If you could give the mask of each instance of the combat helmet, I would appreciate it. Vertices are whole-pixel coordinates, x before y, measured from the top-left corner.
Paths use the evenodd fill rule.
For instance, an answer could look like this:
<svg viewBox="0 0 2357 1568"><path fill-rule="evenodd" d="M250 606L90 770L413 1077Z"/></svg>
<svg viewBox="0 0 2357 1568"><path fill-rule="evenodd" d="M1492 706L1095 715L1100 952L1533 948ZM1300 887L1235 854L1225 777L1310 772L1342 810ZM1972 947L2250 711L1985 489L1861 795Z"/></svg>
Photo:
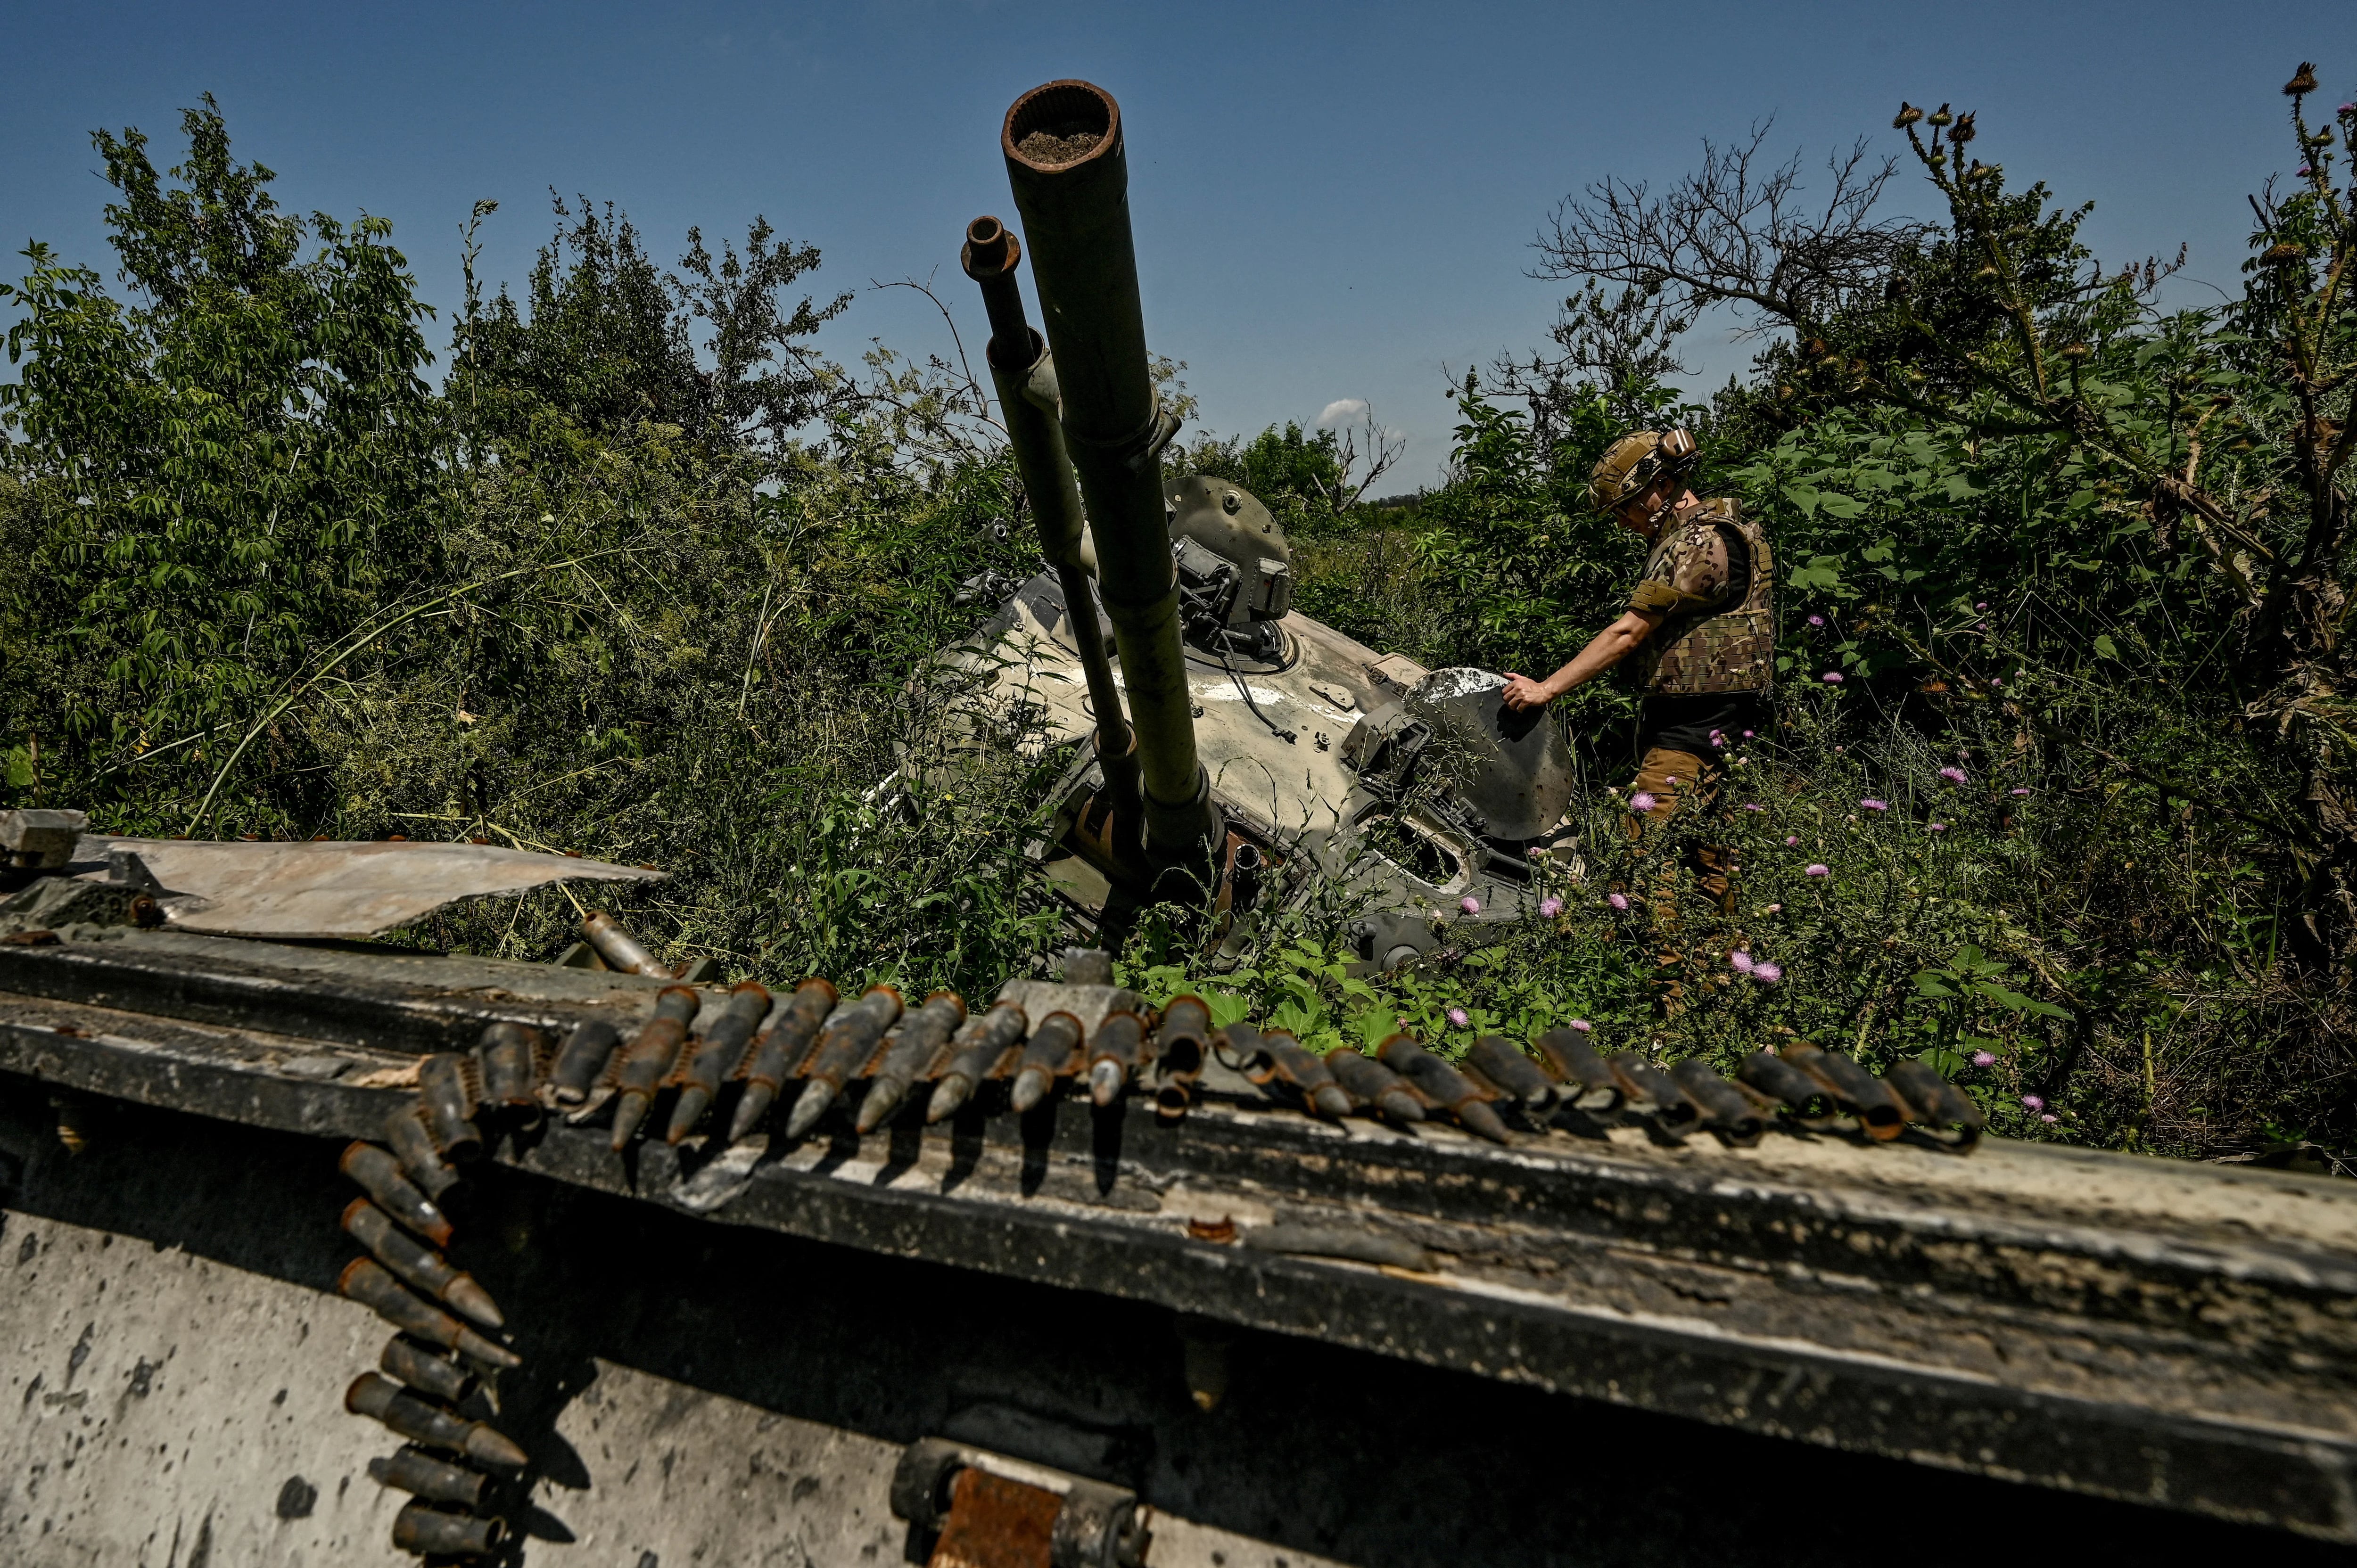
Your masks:
<svg viewBox="0 0 2357 1568"><path fill-rule="evenodd" d="M1663 431L1636 430L1609 446L1593 468L1587 492L1590 504L1598 510L1609 512L1666 476L1682 479L1692 472L1698 460L1698 446L1691 432L1682 429Z"/></svg>

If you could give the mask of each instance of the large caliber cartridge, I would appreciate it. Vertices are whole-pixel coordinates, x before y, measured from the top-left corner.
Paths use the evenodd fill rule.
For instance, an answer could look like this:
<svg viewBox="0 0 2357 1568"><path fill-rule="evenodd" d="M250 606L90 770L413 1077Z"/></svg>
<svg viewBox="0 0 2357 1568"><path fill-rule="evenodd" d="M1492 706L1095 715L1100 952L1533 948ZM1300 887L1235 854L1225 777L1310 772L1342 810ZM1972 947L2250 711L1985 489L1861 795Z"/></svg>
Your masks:
<svg viewBox="0 0 2357 1568"><path fill-rule="evenodd" d="M395 1157L381 1146L357 1140L347 1146L339 1159L339 1168L406 1228L439 1245L447 1245L452 1230L447 1219L404 1174Z"/></svg>
<svg viewBox="0 0 2357 1568"><path fill-rule="evenodd" d="M1354 1109L1369 1109L1395 1122L1411 1123L1424 1120L1424 1107L1399 1075L1383 1064L1346 1047L1328 1052L1322 1062L1339 1086L1352 1100Z"/></svg>
<svg viewBox="0 0 2357 1568"><path fill-rule="evenodd" d="M900 1016L904 1004L899 990L888 985L871 986L857 1001L836 1007L823 1026L801 1093L790 1115L785 1132L789 1141L802 1136L837 1099L846 1080L870 1062L886 1030Z"/></svg>
<svg viewBox="0 0 2357 1568"><path fill-rule="evenodd" d="M1760 1114L1738 1090L1697 1058L1688 1058L1673 1065L1670 1075L1680 1090L1699 1108L1703 1124L1727 1144L1747 1147L1756 1144L1762 1135L1763 1124Z"/></svg>
<svg viewBox="0 0 2357 1568"><path fill-rule="evenodd" d="M1905 1126L1906 1110L1887 1087L1845 1053L1824 1051L1810 1043L1797 1042L1783 1048L1783 1060L1823 1083L1846 1108L1855 1114L1868 1135L1878 1142L1897 1138Z"/></svg>
<svg viewBox="0 0 2357 1568"><path fill-rule="evenodd" d="M1087 1071L1092 1103L1099 1109L1110 1108L1122 1097L1143 1057L1146 1025L1137 1013L1125 1010L1107 1013L1089 1039Z"/></svg>
<svg viewBox="0 0 2357 1568"><path fill-rule="evenodd" d="M977 1086L994 1072L1000 1061L1023 1036L1028 1026L1025 1010L1013 1000L1001 1000L983 1015L969 1018L948 1046L948 1060L937 1079L927 1107L925 1121L931 1124L950 1116L969 1099Z"/></svg>
<svg viewBox="0 0 2357 1568"><path fill-rule="evenodd" d="M1264 1036L1256 1034L1248 1058L1253 1065L1247 1074L1256 1085L1280 1084L1297 1095L1313 1113L1335 1119L1349 1115L1354 1107L1352 1098L1337 1080L1327 1061L1299 1044L1291 1033L1275 1029ZM1231 1025L1228 1038L1235 1041L1237 1026Z"/></svg>
<svg viewBox="0 0 2357 1568"><path fill-rule="evenodd" d="M415 1496L474 1509L480 1506L488 1477L479 1473L437 1458L414 1446L405 1446L393 1455L370 1459L367 1473L381 1486L411 1493Z"/></svg>
<svg viewBox="0 0 2357 1568"><path fill-rule="evenodd" d="M606 911L593 911L581 922L580 933L609 970L667 980L676 977L674 970L652 954L636 937Z"/></svg>
<svg viewBox="0 0 2357 1568"><path fill-rule="evenodd" d="M1680 1138L1700 1120L1701 1109L1681 1090L1675 1080L1635 1052L1620 1052L1609 1058L1607 1063L1620 1079L1627 1100L1651 1105L1657 1125L1664 1132Z"/></svg>
<svg viewBox="0 0 2357 1568"><path fill-rule="evenodd" d="M733 1114L728 1137L731 1144L748 1135L768 1112L784 1084L800 1066L812 1042L838 999L834 985L821 977L802 981L785 1003L778 1008L768 1029L758 1039L745 1074L746 1089Z"/></svg>
<svg viewBox="0 0 2357 1568"><path fill-rule="evenodd" d="M1819 1079L1793 1066L1780 1057L1762 1049L1748 1055L1738 1066L1738 1076L1744 1082L1775 1100L1782 1101L1795 1119L1807 1123L1818 1123L1840 1114L1835 1098Z"/></svg>
<svg viewBox="0 0 2357 1568"><path fill-rule="evenodd" d="M421 1498L414 1498L397 1513L393 1528L393 1541L396 1548L420 1556L491 1556L498 1552L505 1537L504 1521L496 1518L480 1518L440 1509Z"/></svg>
<svg viewBox="0 0 2357 1568"><path fill-rule="evenodd" d="M389 1113L384 1123L384 1136L404 1172L429 1198L438 1199L461 1179L457 1171L443 1162L415 1101L404 1100Z"/></svg>
<svg viewBox="0 0 2357 1568"><path fill-rule="evenodd" d="M479 1387L479 1379L462 1365L425 1344L398 1334L389 1340L379 1362L382 1371L419 1392L455 1404L462 1402Z"/></svg>
<svg viewBox="0 0 2357 1568"><path fill-rule="evenodd" d="M1568 1101L1577 1109L1601 1113L1618 1109L1626 1096L1615 1073L1587 1042L1582 1031L1565 1026L1542 1033L1534 1043L1553 1071L1568 1086Z"/></svg>
<svg viewBox="0 0 2357 1568"><path fill-rule="evenodd" d="M728 1001L694 1050L682 1078L681 1090L666 1133L666 1143L675 1145L693 1129L726 1080L743 1063L748 1043L771 1005L770 993L758 983L748 980L733 987Z"/></svg>
<svg viewBox="0 0 2357 1568"><path fill-rule="evenodd" d="M1564 1086L1557 1083L1513 1042L1496 1035L1479 1037L1467 1054L1467 1064L1503 1093L1516 1101L1527 1115L1542 1123L1566 1092Z"/></svg>
<svg viewBox="0 0 2357 1568"><path fill-rule="evenodd" d="M1209 1045L1210 1015L1208 1007L1197 995L1176 996L1163 1010L1153 1035L1153 1058L1157 1067L1156 1106L1157 1116L1168 1122L1183 1115L1189 1106Z"/></svg>
<svg viewBox="0 0 2357 1568"><path fill-rule="evenodd" d="M920 1008L905 1015L885 1043L881 1062L870 1079L855 1120L856 1130L865 1135L900 1108L910 1087L930 1070L953 1032L967 1019L963 999L945 991L933 993Z"/></svg>
<svg viewBox="0 0 2357 1568"><path fill-rule="evenodd" d="M424 1341L452 1349L496 1369L511 1369L522 1364L520 1358L412 1294L392 1273L370 1258L354 1259L339 1275L337 1286L339 1293L367 1306L394 1326Z"/></svg>
<svg viewBox="0 0 2357 1568"><path fill-rule="evenodd" d="M426 1445L459 1454L476 1463L502 1468L521 1469L529 1458L516 1444L486 1423L468 1420L411 1392L378 1372L363 1372L348 1389L345 1403L350 1412L378 1421L399 1435Z"/></svg>
<svg viewBox="0 0 2357 1568"><path fill-rule="evenodd" d="M536 1091L542 1039L538 1030L508 1020L489 1025L477 1044L485 1105L526 1125L538 1122L542 1111Z"/></svg>
<svg viewBox="0 0 2357 1568"><path fill-rule="evenodd" d="M1067 1011L1049 1014L1033 1031L1018 1063L1011 1090L1012 1108L1019 1113L1028 1112L1046 1099L1058 1079L1071 1072L1073 1054L1081 1040L1083 1026Z"/></svg>
<svg viewBox="0 0 2357 1568"><path fill-rule="evenodd" d="M1974 1101L1930 1064L1918 1060L1904 1060L1891 1067L1883 1081L1903 1102L1910 1121L1923 1125L1932 1136L1961 1150L1969 1150L1976 1142L1986 1124L1983 1114Z"/></svg>
<svg viewBox="0 0 2357 1568"><path fill-rule="evenodd" d="M604 1076L619 1041L619 1031L609 1020L595 1018L578 1023L564 1045L551 1076L552 1098L560 1107L581 1104Z"/></svg>
<svg viewBox="0 0 2357 1568"><path fill-rule="evenodd" d="M660 992L654 1015L641 1026L624 1055L618 1074L618 1093L610 1145L617 1153L626 1147L638 1129L661 1086L669 1076L686 1035L688 1025L700 1008L701 997L692 987L673 984Z"/></svg>
<svg viewBox="0 0 2357 1568"><path fill-rule="evenodd" d="M489 1294L474 1279L438 1254L400 1231L383 1211L366 1198L356 1198L345 1208L341 1226L397 1276L478 1323L495 1329L503 1326L503 1318Z"/></svg>
<svg viewBox="0 0 2357 1568"><path fill-rule="evenodd" d="M1270 1052L1265 1036L1248 1020L1240 1019L1224 1026L1214 1040L1214 1047L1226 1064L1257 1083L1266 1082L1271 1068Z"/></svg>
<svg viewBox="0 0 2357 1568"><path fill-rule="evenodd" d="M474 1095L467 1080L465 1058L453 1052L425 1056L418 1064L419 1103L426 1129L440 1155L452 1163L463 1163L479 1155L482 1149L481 1136L472 1119L476 1109Z"/></svg>
<svg viewBox="0 0 2357 1568"><path fill-rule="evenodd" d="M1499 1144L1511 1142L1507 1127L1471 1081L1443 1059L1426 1050L1405 1033L1391 1035L1379 1047L1379 1058L1469 1131Z"/></svg>

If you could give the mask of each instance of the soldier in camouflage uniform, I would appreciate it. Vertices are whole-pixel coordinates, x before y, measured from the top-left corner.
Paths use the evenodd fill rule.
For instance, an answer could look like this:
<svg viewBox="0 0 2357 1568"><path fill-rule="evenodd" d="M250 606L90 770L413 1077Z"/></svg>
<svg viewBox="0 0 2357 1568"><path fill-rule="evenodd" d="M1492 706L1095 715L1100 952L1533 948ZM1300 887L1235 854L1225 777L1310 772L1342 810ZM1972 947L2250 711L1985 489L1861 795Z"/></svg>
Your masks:
<svg viewBox="0 0 2357 1568"><path fill-rule="evenodd" d="M1631 817L1631 833L1642 834L1642 816L1663 823L1686 803L1698 810L1709 804L1720 777L1723 754L1766 726L1773 654L1772 553L1763 530L1730 499L1699 500L1688 488L1698 453L1691 433L1640 431L1615 441L1595 466L1589 489L1590 502L1646 540L1651 550L1627 610L1566 664L1542 682L1510 672L1503 701L1517 710L1542 705L1629 659L1642 693L1639 741L1641 758L1631 794L1652 797L1649 810ZM1730 899L1723 850L1697 850L1695 869L1705 889L1726 908Z"/></svg>

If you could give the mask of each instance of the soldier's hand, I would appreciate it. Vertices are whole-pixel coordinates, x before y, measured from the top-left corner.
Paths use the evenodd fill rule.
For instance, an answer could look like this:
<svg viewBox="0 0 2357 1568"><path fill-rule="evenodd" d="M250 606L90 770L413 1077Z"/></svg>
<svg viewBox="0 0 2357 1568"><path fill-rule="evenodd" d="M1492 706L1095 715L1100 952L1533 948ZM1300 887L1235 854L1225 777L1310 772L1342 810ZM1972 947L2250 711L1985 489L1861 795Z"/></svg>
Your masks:
<svg viewBox="0 0 2357 1568"><path fill-rule="evenodd" d="M1508 671L1501 699L1507 708L1517 711L1545 705L1553 697L1544 685L1525 676Z"/></svg>

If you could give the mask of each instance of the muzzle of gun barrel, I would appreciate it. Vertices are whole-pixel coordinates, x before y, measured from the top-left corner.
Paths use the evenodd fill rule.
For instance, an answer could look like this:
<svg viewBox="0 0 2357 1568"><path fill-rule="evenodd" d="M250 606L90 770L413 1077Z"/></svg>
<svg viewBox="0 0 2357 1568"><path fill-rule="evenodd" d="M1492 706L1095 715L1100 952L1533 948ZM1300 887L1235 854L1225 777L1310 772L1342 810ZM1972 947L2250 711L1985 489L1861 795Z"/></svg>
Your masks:
<svg viewBox="0 0 2357 1568"><path fill-rule="evenodd" d="M746 1088L732 1118L728 1137L731 1144L747 1136L767 1113L785 1083L801 1065L823 1024L839 1000L834 984L815 976L801 982L756 1043L745 1074Z"/></svg>
<svg viewBox="0 0 2357 1568"><path fill-rule="evenodd" d="M1190 1104L1209 1046L1210 1016L1208 1006L1198 996L1178 995L1165 1007L1153 1033L1153 1055L1157 1069L1156 1108L1157 1116L1168 1122L1184 1115Z"/></svg>
<svg viewBox="0 0 2357 1568"><path fill-rule="evenodd" d="M345 1402L349 1412L381 1423L400 1436L428 1446L458 1454L478 1464L505 1469L522 1469L529 1456L512 1441L486 1423L468 1420L410 1391L378 1372L363 1372L348 1389Z"/></svg>
<svg viewBox="0 0 2357 1568"><path fill-rule="evenodd" d="M1762 1050L1749 1054L1738 1066L1738 1076L1743 1082L1782 1103L1796 1120L1812 1124L1821 1123L1841 1114L1835 1098L1820 1081L1774 1054Z"/></svg>
<svg viewBox="0 0 2357 1568"><path fill-rule="evenodd" d="M743 1066L748 1043L772 1004L770 992L756 982L747 981L733 987L728 1001L692 1053L666 1133L666 1143L676 1146L694 1126L728 1077Z"/></svg>
<svg viewBox="0 0 2357 1568"><path fill-rule="evenodd" d="M1516 1045L1501 1036L1484 1036L1477 1039L1467 1054L1467 1064L1505 1095L1512 1098L1534 1122L1543 1124L1564 1095L1565 1090Z"/></svg>
<svg viewBox="0 0 2357 1568"><path fill-rule="evenodd" d="M427 1345L398 1334L389 1340L380 1359L380 1369L402 1383L426 1395L455 1404L463 1402L479 1387L479 1379L457 1362Z"/></svg>
<svg viewBox="0 0 2357 1568"><path fill-rule="evenodd" d="M1963 1152L1974 1147L1986 1126L1984 1115L1971 1099L1928 1063L1910 1059L1892 1066L1883 1081L1903 1101L1910 1121L1923 1126L1933 1137Z"/></svg>
<svg viewBox="0 0 2357 1568"><path fill-rule="evenodd" d="M1001 1000L983 1015L969 1019L949 1044L947 1063L937 1079L925 1112L926 1122L934 1123L952 1114L996 1069L1011 1048L1023 1038L1029 1024L1023 1007L1010 1000Z"/></svg>
<svg viewBox="0 0 2357 1568"><path fill-rule="evenodd" d="M1620 1081L1625 1099L1651 1107L1656 1124L1666 1133L1682 1138L1701 1119L1701 1108L1687 1097L1673 1079L1635 1052L1620 1052L1608 1058L1608 1064Z"/></svg>
<svg viewBox="0 0 2357 1568"><path fill-rule="evenodd" d="M1670 1075L1678 1087L1700 1110L1703 1124L1728 1144L1749 1147L1758 1144L1763 1133L1762 1119L1740 1092L1697 1058L1687 1058L1674 1065Z"/></svg>
<svg viewBox="0 0 2357 1568"><path fill-rule="evenodd" d="M538 1058L543 1043L537 1029L510 1021L498 1021L486 1027L477 1046L485 1105L526 1127L538 1122L542 1113L537 1093Z"/></svg>
<svg viewBox="0 0 2357 1568"><path fill-rule="evenodd" d="M1378 1048L1382 1061L1469 1130L1484 1138L1502 1144L1512 1141L1507 1127L1473 1083L1446 1061L1424 1048L1408 1035L1402 1033L1390 1036Z"/></svg>
<svg viewBox="0 0 2357 1568"><path fill-rule="evenodd" d="M1889 1089L1852 1058L1842 1053L1825 1051L1811 1044L1797 1042L1784 1048L1783 1060L1821 1082L1846 1110L1856 1116L1868 1136L1879 1142L1897 1138L1905 1126L1906 1112Z"/></svg>
<svg viewBox="0 0 2357 1568"><path fill-rule="evenodd" d="M391 1456L370 1459L367 1472L379 1485L435 1501L449 1503L471 1509L480 1507L489 1477L437 1458L414 1446L405 1446Z"/></svg>
<svg viewBox="0 0 2357 1568"><path fill-rule="evenodd" d="M788 1119L786 1136L790 1142L805 1134L839 1096L845 1081L871 1060L886 1030L900 1016L904 1004L899 990L886 984L870 987L856 1002L839 1005L823 1026L801 1092Z"/></svg>
<svg viewBox="0 0 2357 1568"><path fill-rule="evenodd" d="M1089 1039L1087 1069L1092 1104L1102 1111L1119 1101L1141 1060L1146 1038L1146 1021L1133 1011L1109 1011Z"/></svg>
<svg viewBox="0 0 2357 1568"><path fill-rule="evenodd" d="M461 1179L456 1170L443 1162L415 1101L404 1100L387 1115L383 1128L384 1135L404 1173L431 1199L438 1199Z"/></svg>
<svg viewBox="0 0 2357 1568"><path fill-rule="evenodd" d="M1017 1066L1011 1090L1011 1105L1017 1113L1028 1112L1046 1099L1059 1079L1071 1071L1072 1058L1082 1035L1082 1026L1071 1013L1060 1012L1049 1015L1032 1033Z"/></svg>
<svg viewBox="0 0 2357 1568"><path fill-rule="evenodd" d="M439 1245L447 1245L452 1232L448 1220L404 1175L393 1156L382 1147L361 1140L349 1144L339 1159L339 1169L410 1230Z"/></svg>
<svg viewBox="0 0 2357 1568"><path fill-rule="evenodd" d="M506 1533L503 1521L496 1518L485 1518L443 1509L420 1498L404 1506L395 1518L392 1538L396 1548L420 1556L491 1556L498 1552Z"/></svg>
<svg viewBox="0 0 2357 1568"><path fill-rule="evenodd" d="M386 1214L364 1197L350 1203L342 1215L342 1227L397 1276L478 1323L496 1330L503 1326L503 1318L490 1295L476 1281L438 1254L399 1230Z"/></svg>
<svg viewBox="0 0 2357 1568"><path fill-rule="evenodd" d="M580 1105L604 1076L619 1043L619 1031L609 1020L596 1018L583 1021L575 1027L562 1049L551 1076L551 1096L559 1106Z"/></svg>
<svg viewBox="0 0 2357 1568"><path fill-rule="evenodd" d="M475 1097L467 1080L465 1058L446 1051L422 1058L418 1069L419 1103L426 1129L441 1156L452 1163L463 1163L478 1157L483 1150L480 1133L472 1119L476 1109Z"/></svg>
<svg viewBox="0 0 2357 1568"><path fill-rule="evenodd" d="M1372 1108L1376 1113L1397 1123L1407 1124L1424 1121L1424 1106L1397 1074L1385 1065L1346 1047L1329 1052L1322 1061L1336 1082L1352 1101L1354 1110Z"/></svg>
<svg viewBox="0 0 2357 1568"><path fill-rule="evenodd" d="M667 986L659 993L654 1015L641 1026L623 1057L618 1074L618 1093L610 1144L616 1153L625 1148L637 1131L660 1088L671 1073L687 1033L688 1025L701 1006L701 998L693 988L683 985Z"/></svg>
<svg viewBox="0 0 2357 1568"><path fill-rule="evenodd" d="M461 1324L457 1319L411 1293L388 1271L371 1258L354 1259L338 1278L339 1293L368 1307L393 1326L424 1341L455 1350L483 1364L508 1370L522 1365L521 1358Z"/></svg>
<svg viewBox="0 0 2357 1568"><path fill-rule="evenodd" d="M1547 1031L1533 1042L1555 1074L1568 1087L1568 1098L1575 1108L1601 1115L1618 1109L1625 1097L1619 1079L1606 1062L1587 1042L1581 1032L1566 1026Z"/></svg>
<svg viewBox="0 0 2357 1568"><path fill-rule="evenodd" d="M1249 1075L1259 1084L1278 1083L1292 1090L1313 1113L1336 1120L1350 1115L1353 1108L1353 1099L1337 1080L1327 1061L1299 1044L1288 1031L1272 1031L1259 1037L1258 1071Z"/></svg>
<svg viewBox="0 0 2357 1568"><path fill-rule="evenodd" d="M855 1120L855 1130L863 1135L881 1124L901 1106L909 1088L931 1069L954 1031L967 1020L963 999L946 991L931 993L920 1007L905 1015L885 1041L881 1061L870 1079Z"/></svg>

